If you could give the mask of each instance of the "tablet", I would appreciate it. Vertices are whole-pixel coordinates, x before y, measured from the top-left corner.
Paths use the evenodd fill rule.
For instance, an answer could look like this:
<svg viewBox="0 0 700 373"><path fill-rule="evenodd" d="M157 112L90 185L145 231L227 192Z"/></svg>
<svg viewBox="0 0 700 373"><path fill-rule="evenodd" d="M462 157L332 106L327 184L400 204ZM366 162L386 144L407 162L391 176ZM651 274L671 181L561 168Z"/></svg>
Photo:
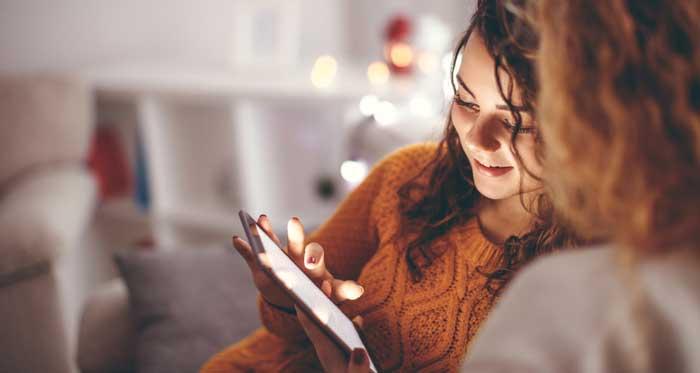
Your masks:
<svg viewBox="0 0 700 373"><path fill-rule="evenodd" d="M258 265L276 282L280 285L303 311L349 356L353 349L360 348L367 350L352 322L337 306L331 299L326 296L323 292L264 231L248 213L240 211L239 216ZM265 253L269 263L265 265L261 263L258 254ZM377 372L371 358L368 355L371 372Z"/></svg>

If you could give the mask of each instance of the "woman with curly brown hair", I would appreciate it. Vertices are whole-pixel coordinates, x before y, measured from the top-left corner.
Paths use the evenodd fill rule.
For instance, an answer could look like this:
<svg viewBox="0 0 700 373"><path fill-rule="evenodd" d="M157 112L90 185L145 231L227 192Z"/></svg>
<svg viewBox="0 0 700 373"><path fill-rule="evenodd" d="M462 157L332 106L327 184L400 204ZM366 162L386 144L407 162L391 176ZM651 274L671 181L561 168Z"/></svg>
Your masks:
<svg viewBox="0 0 700 373"><path fill-rule="evenodd" d="M545 168L557 172L546 172L556 208L587 238L612 241L608 246L549 257L527 269L514 282L482 330L463 372L700 372L700 186L700 0L653 1L641 0L538 0L524 12L539 28L541 40L537 58L541 79L539 122L547 147Z"/></svg>
<svg viewBox="0 0 700 373"><path fill-rule="evenodd" d="M342 203L334 215L306 240L298 218L288 223L288 253L331 295L340 300L354 299L340 305L345 314L362 316L366 347L380 371L430 370L441 371L457 369L479 327L506 282L522 264L539 255L574 241L556 222L547 199L542 195L539 132L534 116L534 99L537 93L532 57L523 52L535 41L526 31L517 39L510 39L510 29L516 25L499 0L480 0L466 34L461 38L455 56L461 55L462 62L453 66L455 94L443 140L438 144L420 144L401 149L380 162L361 185ZM316 352L301 327L292 301L266 278L250 259L252 254L247 243L236 237L233 244L248 261L261 294L259 303L264 327L211 359L201 370L206 373L242 371L321 371ZM259 219L261 226L270 228L267 216Z"/></svg>

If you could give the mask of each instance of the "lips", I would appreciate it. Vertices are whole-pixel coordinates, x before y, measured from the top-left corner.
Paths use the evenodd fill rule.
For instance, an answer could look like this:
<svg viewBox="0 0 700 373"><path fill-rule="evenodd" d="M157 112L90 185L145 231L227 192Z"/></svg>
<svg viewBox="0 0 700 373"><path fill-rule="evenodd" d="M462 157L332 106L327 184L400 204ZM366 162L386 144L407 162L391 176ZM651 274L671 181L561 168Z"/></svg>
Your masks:
<svg viewBox="0 0 700 373"><path fill-rule="evenodd" d="M502 167L493 167L487 166L478 161L479 160L474 159L475 169L480 173L486 176L493 177L497 177L502 176L508 173L513 170L513 167L508 166Z"/></svg>

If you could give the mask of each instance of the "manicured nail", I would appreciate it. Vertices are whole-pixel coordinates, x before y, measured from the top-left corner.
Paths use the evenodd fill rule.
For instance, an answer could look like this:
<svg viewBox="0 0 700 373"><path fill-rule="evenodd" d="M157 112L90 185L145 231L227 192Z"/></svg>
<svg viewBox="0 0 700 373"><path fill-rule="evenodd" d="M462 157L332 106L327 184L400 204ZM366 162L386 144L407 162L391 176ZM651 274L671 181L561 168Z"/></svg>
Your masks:
<svg viewBox="0 0 700 373"><path fill-rule="evenodd" d="M306 267L310 269L314 268L318 264L319 264L322 259L323 255L323 249L318 243L312 242L307 245L304 252Z"/></svg>
<svg viewBox="0 0 700 373"><path fill-rule="evenodd" d="M361 297L364 293L365 289L360 285L354 282L349 283L355 286L349 286L345 289L345 293L348 299L353 300L355 300Z"/></svg>
<svg viewBox="0 0 700 373"><path fill-rule="evenodd" d="M351 355L352 360L356 365L360 365L364 364L366 356L365 353L364 349L360 348L354 348Z"/></svg>

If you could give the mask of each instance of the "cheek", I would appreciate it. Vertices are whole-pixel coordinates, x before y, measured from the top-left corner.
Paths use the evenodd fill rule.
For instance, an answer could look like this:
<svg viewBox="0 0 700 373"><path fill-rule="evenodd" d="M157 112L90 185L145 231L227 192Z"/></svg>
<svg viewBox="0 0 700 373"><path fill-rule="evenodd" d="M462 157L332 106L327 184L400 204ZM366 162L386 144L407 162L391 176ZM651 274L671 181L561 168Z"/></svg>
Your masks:
<svg viewBox="0 0 700 373"><path fill-rule="evenodd" d="M537 147L539 146L536 141L534 136L530 135L519 135L516 141L516 148L526 169L535 176L542 177L542 166L536 155Z"/></svg>
<svg viewBox="0 0 700 373"><path fill-rule="evenodd" d="M458 108L452 107L451 114L452 122L460 138L460 140L464 138L464 135L468 132L472 125L472 119L468 112L466 113Z"/></svg>

